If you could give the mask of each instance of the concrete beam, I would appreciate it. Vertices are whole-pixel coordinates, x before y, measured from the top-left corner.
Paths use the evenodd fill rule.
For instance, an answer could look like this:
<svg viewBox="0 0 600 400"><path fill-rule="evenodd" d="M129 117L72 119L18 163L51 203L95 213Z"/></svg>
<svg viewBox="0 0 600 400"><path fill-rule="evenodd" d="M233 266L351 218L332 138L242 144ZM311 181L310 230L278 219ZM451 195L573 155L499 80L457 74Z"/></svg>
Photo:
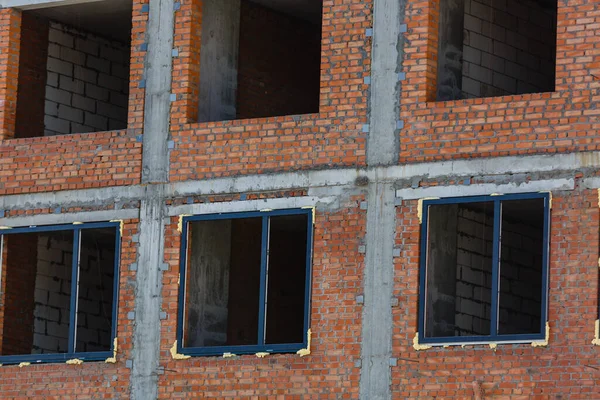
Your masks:
<svg viewBox="0 0 600 400"><path fill-rule="evenodd" d="M396 190L396 197L406 200L411 200L432 197L446 198L452 197L474 196L496 194L504 194L569 190L573 190L575 186L575 180L571 178L561 178L557 179L532 181L520 183L496 184L484 184L441 186L435 186L423 188L409 188Z"/></svg>
<svg viewBox="0 0 600 400"><path fill-rule="evenodd" d="M78 4L96 2L103 0L0 0L0 7L5 8L16 8L22 10L42 9L43 8L62 6Z"/></svg>
<svg viewBox="0 0 600 400"><path fill-rule="evenodd" d="M338 199L336 196L322 197L302 196L304 197L280 198L240 201L213 203L191 204L167 207L167 216L176 216L186 214L194 215L201 214L209 214L235 212L241 212L258 211L268 209L285 209L309 207L326 207L336 203Z"/></svg>
<svg viewBox="0 0 600 400"><path fill-rule="evenodd" d="M15 227L25 227L49 225L66 224L77 222L87 223L88 222L103 222L111 220L116 220L133 219L139 217L139 209L124 209L122 210L111 210L93 211L72 213L50 214L44 214L21 216L5 218L0 218L0 226Z"/></svg>
<svg viewBox="0 0 600 400"><path fill-rule="evenodd" d="M187 181L164 185L164 193L167 198L236 193L255 192L304 188L329 188L354 186L358 178L365 177L371 182L393 182L417 177L433 179L444 177L464 178L517 174L539 175L552 172L553 176L571 176L573 172L596 168L600 163L600 152L561 154L520 157L508 157L423 163L366 169L342 169L322 171L305 171L259 175L252 175L229 178L219 178L201 181ZM146 197L146 185L36 193L0 196L0 210L51 208L59 206L98 205L140 200ZM600 187L598 181L587 178L590 186Z"/></svg>

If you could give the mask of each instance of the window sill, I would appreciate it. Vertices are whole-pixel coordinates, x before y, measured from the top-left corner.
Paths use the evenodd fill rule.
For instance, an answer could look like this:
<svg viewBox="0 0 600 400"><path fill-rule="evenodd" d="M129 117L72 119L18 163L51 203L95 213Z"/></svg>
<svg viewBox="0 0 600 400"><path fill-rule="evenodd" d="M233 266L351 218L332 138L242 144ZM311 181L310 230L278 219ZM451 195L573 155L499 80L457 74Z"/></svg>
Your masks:
<svg viewBox="0 0 600 400"><path fill-rule="evenodd" d="M104 361L113 356L113 351L106 351L104 352L82 353L40 354L20 355L0 356L0 365L8 366L9 365L18 365L21 367L35 364L50 363L60 363L79 364L81 362L68 362L75 360L81 360L82 362L99 361Z"/></svg>
<svg viewBox="0 0 600 400"><path fill-rule="evenodd" d="M305 349L307 345L299 344L279 344L270 346L228 346L209 348L179 348L175 346L171 350L171 355L173 359L187 359L191 357L212 357L219 356L223 358L231 358L243 355L254 355L259 358L263 358L270 355L281 354L299 354L300 351Z"/></svg>

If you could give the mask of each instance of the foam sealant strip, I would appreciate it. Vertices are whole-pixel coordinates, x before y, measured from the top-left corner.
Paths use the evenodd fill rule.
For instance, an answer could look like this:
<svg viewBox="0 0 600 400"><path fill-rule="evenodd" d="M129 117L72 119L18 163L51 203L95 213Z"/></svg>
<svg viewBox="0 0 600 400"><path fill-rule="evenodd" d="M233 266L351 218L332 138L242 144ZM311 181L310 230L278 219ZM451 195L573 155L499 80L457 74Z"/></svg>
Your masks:
<svg viewBox="0 0 600 400"><path fill-rule="evenodd" d="M113 356L106 359L105 362L106 363L116 363L117 359L118 345L118 341L117 337L115 337L113 343Z"/></svg>
<svg viewBox="0 0 600 400"><path fill-rule="evenodd" d="M71 365L79 365L83 364L84 361L80 359L74 358L76 359L71 359L66 361L66 364Z"/></svg>
<svg viewBox="0 0 600 400"><path fill-rule="evenodd" d="M232 358L236 357L236 354L229 352L225 352L222 357L225 358Z"/></svg>
<svg viewBox="0 0 600 400"><path fill-rule="evenodd" d="M313 226L315 223L315 211L316 207L314 206L305 206L301 208L304 209L309 209L311 210L312 222Z"/></svg>
<svg viewBox="0 0 600 400"><path fill-rule="evenodd" d="M256 355L256 357L260 358L264 358L270 354L271 353L265 352L258 352L254 355Z"/></svg>
<svg viewBox="0 0 600 400"><path fill-rule="evenodd" d="M600 320L597 319L595 322L595 330L594 339L592 340L592 344L598 346L600 345Z"/></svg>
<svg viewBox="0 0 600 400"><path fill-rule="evenodd" d="M546 322L545 329L545 339L542 341L535 341L531 343L531 346L534 347L544 347L548 346L549 339L550 333L550 327L548 322Z"/></svg>
<svg viewBox="0 0 600 400"><path fill-rule="evenodd" d="M419 221L419 225L420 224L422 223L423 205L423 201L428 200L432 200L439 199L439 197L425 197L427 198L418 199L417 209L417 213Z"/></svg>
<svg viewBox="0 0 600 400"><path fill-rule="evenodd" d="M419 334L417 330L413 339L413 348L418 351L430 349L434 346L429 345L421 344L420 344L418 340L418 338Z"/></svg>
<svg viewBox="0 0 600 400"><path fill-rule="evenodd" d="M176 360L182 360L189 359L191 356L177 353L177 341L176 339L173 345L170 350L170 353L173 359Z"/></svg>
<svg viewBox="0 0 600 400"><path fill-rule="evenodd" d="M312 333L311 329L308 329L307 334L307 347L303 349L297 351L296 355L297 354L302 357L306 356L311 354L311 343Z"/></svg>
<svg viewBox="0 0 600 400"><path fill-rule="evenodd" d="M123 220L111 220L108 222L118 222L120 225L120 234L121 238L123 236L124 224Z"/></svg>
<svg viewBox="0 0 600 400"><path fill-rule="evenodd" d="M191 216L191 214L182 214L180 215L179 216L178 227L177 229L179 233L182 233L183 231L183 218L187 216Z"/></svg>

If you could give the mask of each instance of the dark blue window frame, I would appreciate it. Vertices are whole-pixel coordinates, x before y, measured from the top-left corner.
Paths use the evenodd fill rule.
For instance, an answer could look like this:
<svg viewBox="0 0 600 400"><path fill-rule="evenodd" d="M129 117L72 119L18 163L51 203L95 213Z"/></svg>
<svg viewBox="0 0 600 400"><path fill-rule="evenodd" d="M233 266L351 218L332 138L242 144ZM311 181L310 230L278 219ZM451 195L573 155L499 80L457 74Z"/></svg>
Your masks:
<svg viewBox="0 0 600 400"><path fill-rule="evenodd" d="M292 353L307 347L307 332L310 326L311 288L312 270L313 224L313 215L314 209L293 209L211 214L182 217L182 229L180 259L180 278L177 335L177 353L193 356L208 356L221 355L225 353L242 354L254 354L259 352L274 353ZM259 309L258 334L259 343L255 345L216 346L206 347L183 347L183 338L185 299L188 227L190 222L199 221L247 218L258 218L262 218L262 230L260 280L261 284L260 289ZM304 334L302 343L270 344L265 344L265 296L267 289L266 284L268 229L269 218L275 216L283 216L286 215L307 215L307 233L306 266L304 304Z"/></svg>
<svg viewBox="0 0 600 400"><path fill-rule="evenodd" d="M113 356L114 348L114 339L117 334L117 322L118 306L120 246L121 239L120 230L120 222L101 222L97 223L72 224L24 227L4 229L0 229L0 236L4 245L3 237L13 234L59 231L73 231L73 248L71 290L68 347L73 350L66 353L46 354L35 354L0 356L0 364L16 364L24 362L34 363L51 362L63 362L73 359L78 359L86 361L94 361L103 360ZM78 288L79 260L79 247L82 230L105 228L115 228L115 266L113 286L112 328L111 345L110 351L94 352L75 352L76 321Z"/></svg>
<svg viewBox="0 0 600 400"><path fill-rule="evenodd" d="M548 266L550 211L550 193L528 193L526 194L519 194L480 196L424 200L422 206L422 222L420 242L419 312L418 317L418 339L421 344L438 344L442 345L450 343L462 344L466 343L491 342L523 343L545 339L548 310ZM425 332L426 287L428 223L428 209L430 205L472 203L476 202L493 202L494 206L492 277L492 287L491 324L490 335L474 336L426 337ZM498 299L499 285L499 257L501 218L501 202L515 200L526 200L529 199L544 199L543 245L541 306L540 333L532 334L509 334L501 335L497 333L498 323L498 311L499 303Z"/></svg>

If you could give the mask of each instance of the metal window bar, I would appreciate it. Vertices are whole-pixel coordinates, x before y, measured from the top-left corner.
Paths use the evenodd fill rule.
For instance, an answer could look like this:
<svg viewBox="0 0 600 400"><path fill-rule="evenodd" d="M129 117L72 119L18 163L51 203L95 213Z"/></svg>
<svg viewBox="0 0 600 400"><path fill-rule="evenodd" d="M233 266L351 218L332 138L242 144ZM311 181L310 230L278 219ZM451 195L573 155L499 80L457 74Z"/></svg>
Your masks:
<svg viewBox="0 0 600 400"><path fill-rule="evenodd" d="M485 343L492 342L521 343L544 339L548 313L548 269L550 216L549 193L527 193L490 196L474 196L459 198L431 199L423 201L422 217L423 221L420 238L420 266L419 289L418 334L419 343L428 344L460 344L481 342ZM426 337L425 332L427 328L425 316L426 305L427 249L429 234L429 226L428 209L430 205L451 204L459 204L494 201L494 235L492 269L492 301L490 322L491 324L490 335L470 336ZM540 333L498 335L499 319L498 315L499 293L499 279L501 228L501 208L502 202L515 200L544 199L543 239L542 282L541 303Z"/></svg>
<svg viewBox="0 0 600 400"><path fill-rule="evenodd" d="M117 330L118 292L120 249L120 222L96 222L75 225L71 224L42 226L19 227L4 229L0 229L1 245L0 251L3 250L5 235L24 233L63 231L73 231L74 235L73 242L73 253L71 279L71 288L68 349L68 353L26 354L20 355L0 356L0 364L17 364L23 362L37 363L52 362L63 362L74 358L90 361L103 360L113 355L114 347L113 343ZM77 316L79 265L81 229L107 228L113 227L116 231L114 275L113 304L111 347L109 351L87 352L76 352L76 344ZM0 264L2 261L2 254L0 254Z"/></svg>

